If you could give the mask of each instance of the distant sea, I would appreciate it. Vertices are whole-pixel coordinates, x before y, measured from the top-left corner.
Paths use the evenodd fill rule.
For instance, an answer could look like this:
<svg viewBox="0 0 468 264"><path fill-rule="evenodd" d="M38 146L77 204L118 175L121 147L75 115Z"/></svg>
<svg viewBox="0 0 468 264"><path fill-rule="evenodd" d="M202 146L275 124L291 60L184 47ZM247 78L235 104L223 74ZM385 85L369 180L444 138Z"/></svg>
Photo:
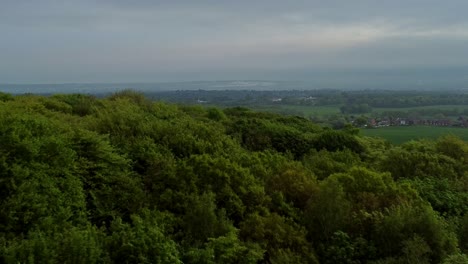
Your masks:
<svg viewBox="0 0 468 264"><path fill-rule="evenodd" d="M344 90L409 90L414 91L418 90L447 91L457 91L468 92L468 75L462 78L440 78L434 75L433 79L427 78L413 78L418 76L409 77L404 74L379 75L379 72L366 74L366 76L349 74L344 77L335 76L330 73L317 74L316 76L311 76L312 80L306 81L280 81L258 80L238 80L216 81L161 82L147 83L69 83L47 84L4 84L0 83L0 91L13 94L23 94L27 93L47 95L47 94L68 93L78 93L98 95L105 95L126 89L136 90L145 93L150 93L171 91L216 90L248 90L265 91L294 90L321 90L325 89Z"/></svg>

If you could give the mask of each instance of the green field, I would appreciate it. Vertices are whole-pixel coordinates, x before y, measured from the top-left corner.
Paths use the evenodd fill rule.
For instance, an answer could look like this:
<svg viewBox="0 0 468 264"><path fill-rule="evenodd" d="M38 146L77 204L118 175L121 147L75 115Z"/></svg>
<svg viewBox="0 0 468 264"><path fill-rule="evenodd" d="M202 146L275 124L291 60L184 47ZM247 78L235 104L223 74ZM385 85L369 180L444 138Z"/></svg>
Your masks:
<svg viewBox="0 0 468 264"><path fill-rule="evenodd" d="M340 109L341 105L314 106L298 105L279 105L273 106L269 105L265 106L254 107L255 110L262 111L276 112L279 113L297 115L307 117L315 116L316 117L323 117L341 114ZM431 106L410 107L394 108L374 108L371 113L364 114L370 116L374 115L378 115L384 112L393 111L409 112L413 111L422 110L438 109L441 110L456 110L461 113L464 111L468 110L468 106L460 105L435 105Z"/></svg>
<svg viewBox="0 0 468 264"><path fill-rule="evenodd" d="M290 105L279 105L277 106L272 106L254 107L255 110L262 111L266 111L279 113L297 115L306 117L315 116L321 117L339 114L341 114L340 109L340 105L315 106Z"/></svg>
<svg viewBox="0 0 468 264"><path fill-rule="evenodd" d="M395 144L400 144L410 140L423 139L435 139L439 137L444 135L451 134L455 135L465 140L468 140L468 128L441 127L423 126L393 126L389 127L385 127L369 129L362 129L362 133L366 136L370 136L381 137Z"/></svg>
<svg viewBox="0 0 468 264"><path fill-rule="evenodd" d="M366 136L373 136L383 138L395 144L400 144L410 140L423 139L435 139L443 135L452 134L468 141L468 128L444 127L422 126L393 126L391 127L385 127L369 129L362 129L362 134ZM325 117L340 114L340 105L318 106L285 105L279 105L277 106L266 106L254 108L256 109L254 110L275 112L285 114L297 115L307 117ZM468 106L452 105L441 105L437 106L410 107L404 108L374 108L373 113L381 113L387 111L412 111L420 109L436 109L447 110L456 109L463 110L468 109Z"/></svg>
<svg viewBox="0 0 468 264"><path fill-rule="evenodd" d="M468 109L468 105L429 105L431 106L427 106L407 107L394 108L384 107L386 108L381 107L377 107L372 110L374 111L380 112L389 111L407 111L425 109L431 109L450 110L454 109L463 110Z"/></svg>

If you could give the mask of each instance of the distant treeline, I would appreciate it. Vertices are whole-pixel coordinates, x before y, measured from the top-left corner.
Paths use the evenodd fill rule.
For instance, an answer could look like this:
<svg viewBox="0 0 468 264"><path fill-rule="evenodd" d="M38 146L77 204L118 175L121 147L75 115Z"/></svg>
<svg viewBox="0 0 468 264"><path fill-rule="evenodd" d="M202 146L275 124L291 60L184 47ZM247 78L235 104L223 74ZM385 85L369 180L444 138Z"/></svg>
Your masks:
<svg viewBox="0 0 468 264"><path fill-rule="evenodd" d="M339 131L321 127L304 118L252 111L244 107L220 108L155 102L134 91L123 91L102 99L80 94L41 96L0 94L0 263L325 263L411 264L416 263L468 263L468 143L452 135L431 141L413 141L396 147L381 139L360 136L358 129L348 126Z"/></svg>
<svg viewBox="0 0 468 264"><path fill-rule="evenodd" d="M243 90L197 90L193 91L182 91L150 92L145 93L149 98L165 100L172 102L191 103L206 103L224 105L239 105L272 104L283 105L281 104L318 105L366 105L370 107L391 107L395 108L438 105L468 105L468 93L459 91L393 91L371 90L351 91L329 90L291 90L269 91Z"/></svg>

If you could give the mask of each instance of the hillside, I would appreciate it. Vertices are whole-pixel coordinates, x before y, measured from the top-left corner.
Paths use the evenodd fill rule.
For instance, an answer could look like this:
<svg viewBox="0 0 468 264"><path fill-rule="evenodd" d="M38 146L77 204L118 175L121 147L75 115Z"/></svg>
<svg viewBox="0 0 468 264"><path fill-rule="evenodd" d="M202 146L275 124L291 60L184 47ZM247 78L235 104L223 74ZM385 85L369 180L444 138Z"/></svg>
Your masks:
<svg viewBox="0 0 468 264"><path fill-rule="evenodd" d="M133 91L123 91L103 99L81 94L55 95L48 97L29 95L15 96L0 94L0 263L315 263L464 263L468 258L468 142L454 136L447 136L431 141L413 141L396 146L380 139L361 136L358 129L350 127L340 130L323 128L304 118L257 112L241 107L221 109L153 102Z"/></svg>

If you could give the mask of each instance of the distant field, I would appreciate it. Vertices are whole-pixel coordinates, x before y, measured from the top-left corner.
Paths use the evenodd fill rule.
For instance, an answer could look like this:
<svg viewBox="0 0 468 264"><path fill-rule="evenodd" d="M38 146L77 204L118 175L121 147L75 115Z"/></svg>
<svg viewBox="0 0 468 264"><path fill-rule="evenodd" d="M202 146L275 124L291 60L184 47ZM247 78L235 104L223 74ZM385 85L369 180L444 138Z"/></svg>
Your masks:
<svg viewBox="0 0 468 264"><path fill-rule="evenodd" d="M366 136L370 136L381 137L395 144L400 144L410 140L423 139L421 138L434 139L444 135L451 134L455 135L463 139L468 141L468 128L439 127L423 126L394 126L390 127L386 127L370 129L362 129L362 133Z"/></svg>
<svg viewBox="0 0 468 264"><path fill-rule="evenodd" d="M446 110L459 109L461 110L468 109L468 105L433 105L429 106L425 106L411 107L391 108L375 108L372 110L380 112L387 111L405 111L423 109L437 109Z"/></svg>
<svg viewBox="0 0 468 264"><path fill-rule="evenodd" d="M257 110L264 111L278 112L281 113L288 113L308 117L312 116L321 117L329 116L337 114L341 114L340 109L341 105L314 106L288 105L279 105L275 106L266 106L254 108ZM468 105L435 105L431 106L412 107L392 108L373 108L373 112L365 115L369 115L381 113L389 111L398 111L405 112L419 110L430 109L451 110L456 109L461 112L468 109Z"/></svg>
<svg viewBox="0 0 468 264"><path fill-rule="evenodd" d="M336 114L340 114L340 105L318 106L312 106L290 105L279 105L277 106L267 106L259 108L255 108L256 110L283 113L287 113L294 114L306 117L315 116L321 117L326 116L334 115Z"/></svg>
<svg viewBox="0 0 468 264"><path fill-rule="evenodd" d="M306 116L325 116L329 115L340 114L340 105L320 106L302 106L288 105L290 106L285 106L286 109L288 109L296 111L301 112Z"/></svg>
<svg viewBox="0 0 468 264"><path fill-rule="evenodd" d="M407 112L419 110L431 110L435 109L445 111L450 111L455 110L461 114L462 113L467 110L468 110L468 105L434 105L432 106L408 107L398 108L374 108L372 112L373 114L386 112L389 111L396 111ZM454 117L458 116L458 114L456 114Z"/></svg>

